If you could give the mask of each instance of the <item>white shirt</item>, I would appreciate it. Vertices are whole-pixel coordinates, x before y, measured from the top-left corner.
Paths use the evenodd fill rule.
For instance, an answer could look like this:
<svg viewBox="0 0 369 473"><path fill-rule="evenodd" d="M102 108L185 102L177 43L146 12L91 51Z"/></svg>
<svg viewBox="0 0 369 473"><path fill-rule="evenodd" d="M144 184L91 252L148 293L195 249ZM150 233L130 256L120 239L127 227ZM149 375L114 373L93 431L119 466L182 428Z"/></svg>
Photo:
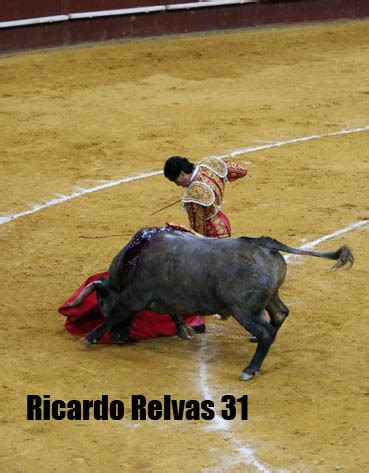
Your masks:
<svg viewBox="0 0 369 473"><path fill-rule="evenodd" d="M195 168L193 172L190 177L190 184L193 181L199 169L199 166L195 166Z"/></svg>

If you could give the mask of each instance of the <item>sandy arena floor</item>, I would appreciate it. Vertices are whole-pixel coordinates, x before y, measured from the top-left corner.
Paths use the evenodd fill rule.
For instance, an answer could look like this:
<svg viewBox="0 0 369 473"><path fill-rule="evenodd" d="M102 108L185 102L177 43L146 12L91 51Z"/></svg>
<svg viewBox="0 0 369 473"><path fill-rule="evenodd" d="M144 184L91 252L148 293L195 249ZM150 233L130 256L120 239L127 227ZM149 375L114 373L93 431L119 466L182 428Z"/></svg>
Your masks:
<svg viewBox="0 0 369 473"><path fill-rule="evenodd" d="M369 471L368 438L368 295L369 267L368 226L362 226L316 246L322 250L349 244L357 259L352 270L330 273L330 261L306 257L293 260L281 295L292 312L268 355L261 376L245 384L237 379L255 349L237 322L209 319L207 333L189 342L174 337L151 340L129 346L103 346L86 349L63 330L64 320L55 309L89 275L106 269L112 258L140 227L172 221L187 225L186 215L177 206L151 217L151 212L180 197L181 191L159 175L92 193L0 225L3 283L1 302L1 370L0 469L7 472L198 472L290 471L294 472ZM62 194L71 195L77 187L90 188L103 182L161 169L164 159L176 153L196 160L242 148L369 126L369 21L359 21L301 27L274 28L121 43L0 57L0 108L1 216L22 212ZM295 247L369 218L369 130L290 144L238 156L237 162L246 162L251 176L228 187L224 209L232 221L234 235L271 236ZM154 421L26 421L26 394L50 394L53 399L99 399L102 394L128 402L132 394L145 394L148 399L161 399L164 393L179 399L218 399L224 394L249 395L249 420L228 422ZM119 235L105 239L84 237Z"/></svg>

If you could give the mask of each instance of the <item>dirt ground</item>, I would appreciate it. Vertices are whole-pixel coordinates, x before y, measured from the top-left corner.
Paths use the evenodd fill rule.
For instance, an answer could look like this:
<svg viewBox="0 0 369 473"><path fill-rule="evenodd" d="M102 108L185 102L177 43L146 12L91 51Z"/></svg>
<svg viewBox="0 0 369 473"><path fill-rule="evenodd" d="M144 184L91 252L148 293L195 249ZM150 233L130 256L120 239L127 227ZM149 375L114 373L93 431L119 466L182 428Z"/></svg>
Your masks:
<svg viewBox="0 0 369 473"><path fill-rule="evenodd" d="M262 374L246 384L237 380L254 350L245 331L233 320L208 319L207 333L189 342L174 337L150 340L127 346L100 346L87 349L66 333L56 309L88 275L105 270L115 254L140 227L174 222L188 224L179 205L151 217L151 212L180 197L181 191L159 175L95 192L0 225L3 284L1 303L1 374L0 467L5 472L99 472L227 471L369 472L368 435L368 308L369 254L367 225L321 243L316 249L335 249L342 244L350 245L357 259L351 271L329 272L330 261L305 257L292 260L281 295L291 313L264 363ZM242 148L369 125L369 21L359 21L299 27L261 29L110 44L0 57L0 106L1 216L22 212L53 198L56 194L71 195L77 187L90 188L104 182L162 169L164 159L176 153L196 160ZM251 176L228 186L224 209L232 222L234 235L271 236L295 247L369 218L369 130L285 145L238 156L236 162L246 162ZM218 399L224 394L249 395L249 421L234 420L223 426L219 421L130 421L128 411L123 421L26 421L26 394L50 394L52 399L100 399L102 394L128 403L132 394L144 394L149 401L170 393L175 399ZM108 238L83 238L117 234Z"/></svg>

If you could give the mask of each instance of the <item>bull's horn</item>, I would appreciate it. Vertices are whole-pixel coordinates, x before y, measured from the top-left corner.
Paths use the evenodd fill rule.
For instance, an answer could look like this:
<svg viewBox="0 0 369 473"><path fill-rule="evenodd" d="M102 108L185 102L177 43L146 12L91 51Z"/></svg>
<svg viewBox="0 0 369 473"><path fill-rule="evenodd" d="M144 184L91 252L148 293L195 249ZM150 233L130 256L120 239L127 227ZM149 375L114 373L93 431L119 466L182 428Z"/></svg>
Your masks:
<svg viewBox="0 0 369 473"><path fill-rule="evenodd" d="M101 283L101 281L94 281L87 285L75 299L68 304L68 307L73 307L77 306L84 300L86 296L96 290L96 285L97 283Z"/></svg>

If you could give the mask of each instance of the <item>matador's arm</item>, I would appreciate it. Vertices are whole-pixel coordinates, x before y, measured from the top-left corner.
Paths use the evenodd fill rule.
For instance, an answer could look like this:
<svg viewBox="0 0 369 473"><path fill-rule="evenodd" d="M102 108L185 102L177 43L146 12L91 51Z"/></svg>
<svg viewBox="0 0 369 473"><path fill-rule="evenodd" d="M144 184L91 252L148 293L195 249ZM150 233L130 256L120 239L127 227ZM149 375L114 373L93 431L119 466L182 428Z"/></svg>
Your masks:
<svg viewBox="0 0 369 473"><path fill-rule="evenodd" d="M244 177L246 176L248 172L244 166L225 160L224 161L227 166L228 172L227 176L227 180L231 182Z"/></svg>
<svg viewBox="0 0 369 473"><path fill-rule="evenodd" d="M205 236L206 230L206 220L205 215L206 211L204 206L194 203L189 203L184 205L187 212L190 224L191 229L200 234Z"/></svg>

